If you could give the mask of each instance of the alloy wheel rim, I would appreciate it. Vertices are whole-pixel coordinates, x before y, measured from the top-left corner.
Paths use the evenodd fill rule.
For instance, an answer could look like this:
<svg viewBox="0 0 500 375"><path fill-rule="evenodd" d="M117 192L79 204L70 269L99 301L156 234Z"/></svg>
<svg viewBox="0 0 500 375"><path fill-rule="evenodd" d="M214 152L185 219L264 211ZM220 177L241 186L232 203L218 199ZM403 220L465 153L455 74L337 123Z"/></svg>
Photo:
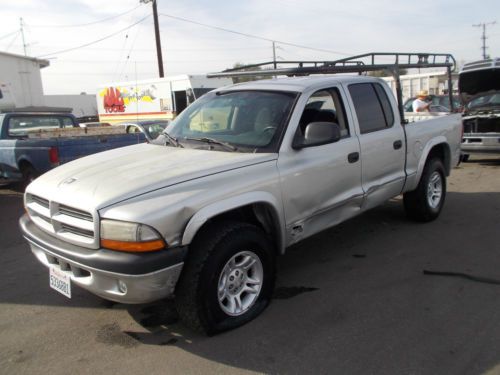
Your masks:
<svg viewBox="0 0 500 375"><path fill-rule="evenodd" d="M443 186L441 174L435 170L431 176L429 180L427 187L427 201L430 207L434 209L438 207L441 201L442 196L443 192Z"/></svg>
<svg viewBox="0 0 500 375"><path fill-rule="evenodd" d="M239 316L245 313L254 305L260 294L263 282L263 276L264 276L262 263L259 257L253 251L243 251L234 255L225 265L219 277L218 288L218 297L219 305L224 312L231 316Z"/></svg>

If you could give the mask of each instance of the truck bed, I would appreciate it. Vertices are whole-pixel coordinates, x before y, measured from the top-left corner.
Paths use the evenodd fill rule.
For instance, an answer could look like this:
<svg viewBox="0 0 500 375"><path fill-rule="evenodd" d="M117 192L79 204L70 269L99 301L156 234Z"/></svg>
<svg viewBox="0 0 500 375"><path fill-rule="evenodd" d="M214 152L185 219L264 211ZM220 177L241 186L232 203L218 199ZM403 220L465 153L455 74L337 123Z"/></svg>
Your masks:
<svg viewBox="0 0 500 375"><path fill-rule="evenodd" d="M461 123L461 114L441 114L443 115L423 116L417 116L422 119L405 124L405 129L407 140L407 153L406 166L407 180L404 191L412 191L417 185L420 177L416 172L422 169L421 163L425 162L425 158L421 157L427 153L430 148L441 142L454 146L454 149L449 149L450 165L454 166L458 164L460 156L460 152L461 132L457 130Z"/></svg>

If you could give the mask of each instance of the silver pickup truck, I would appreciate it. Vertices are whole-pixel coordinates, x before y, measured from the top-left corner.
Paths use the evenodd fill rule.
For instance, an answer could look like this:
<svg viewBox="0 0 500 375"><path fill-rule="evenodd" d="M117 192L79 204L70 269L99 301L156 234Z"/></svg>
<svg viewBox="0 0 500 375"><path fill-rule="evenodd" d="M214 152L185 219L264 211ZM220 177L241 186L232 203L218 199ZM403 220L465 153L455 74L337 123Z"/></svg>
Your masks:
<svg viewBox="0 0 500 375"><path fill-rule="evenodd" d="M107 151L66 164L41 176L29 185L25 194L26 214L19 220L22 231L38 260L50 269L50 286L70 297L73 283L105 299L125 303L144 303L174 295L180 318L190 327L212 334L242 325L260 314L270 302L275 278L275 258L293 244L376 206L393 197L404 194L404 205L409 217L419 221L430 221L438 217L445 201L447 177L460 158L461 115L448 115L402 125L396 101L388 86L378 78L355 76L326 77L322 76L276 79L239 84L212 91L188 107L155 142Z"/></svg>

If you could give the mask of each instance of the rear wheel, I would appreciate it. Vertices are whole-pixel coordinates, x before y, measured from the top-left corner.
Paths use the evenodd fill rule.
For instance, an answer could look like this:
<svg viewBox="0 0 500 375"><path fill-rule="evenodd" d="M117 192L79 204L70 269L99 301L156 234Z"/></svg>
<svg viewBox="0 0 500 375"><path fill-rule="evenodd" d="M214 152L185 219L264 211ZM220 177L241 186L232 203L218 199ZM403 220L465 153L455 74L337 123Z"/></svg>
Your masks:
<svg viewBox="0 0 500 375"><path fill-rule="evenodd" d="M36 170L31 164L26 163L22 165L20 169L22 174L22 181L16 183L15 188L18 190L24 191L29 184L39 176L39 174Z"/></svg>
<svg viewBox="0 0 500 375"><path fill-rule="evenodd" d="M34 167L29 164L28 164L24 166L21 171L23 176L23 180L25 183L25 185L27 185L37 178L39 174L37 172L34 168Z"/></svg>
<svg viewBox="0 0 500 375"><path fill-rule="evenodd" d="M248 223L223 222L206 227L195 239L189 249L189 256L184 266L183 272L176 288L176 306L182 321L191 328L211 335L241 326L258 316L269 304L274 286L275 272L275 258L272 244L265 233L259 228Z"/></svg>
<svg viewBox="0 0 500 375"><path fill-rule="evenodd" d="M434 158L427 161L419 183L415 190L404 194L404 205L407 215L414 220L424 222L432 221L438 217L444 204L446 193L446 177L444 167L440 159Z"/></svg>

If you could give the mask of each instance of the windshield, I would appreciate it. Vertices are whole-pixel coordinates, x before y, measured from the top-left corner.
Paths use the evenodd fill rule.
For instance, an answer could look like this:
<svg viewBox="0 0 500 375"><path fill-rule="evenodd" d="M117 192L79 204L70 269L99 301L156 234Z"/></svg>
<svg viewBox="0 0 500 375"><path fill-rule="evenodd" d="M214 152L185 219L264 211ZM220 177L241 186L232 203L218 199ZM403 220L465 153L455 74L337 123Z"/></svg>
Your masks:
<svg viewBox="0 0 500 375"><path fill-rule="evenodd" d="M467 105L468 109L474 109L478 108L491 107L500 106L500 95L498 92L497 94L493 94L485 95L478 97L473 100Z"/></svg>
<svg viewBox="0 0 500 375"><path fill-rule="evenodd" d="M166 128L169 123L168 121L164 120L158 120L160 121L156 121L152 122L152 121L140 123L143 127L145 131L149 136L152 140L158 137L162 131Z"/></svg>
<svg viewBox="0 0 500 375"><path fill-rule="evenodd" d="M170 136L174 137L181 143L190 147L226 150L237 150L243 152L270 152L276 149L283 128L288 119L297 93L261 91L236 91L216 94L212 93L207 94L198 100L181 113L166 129ZM227 147L220 147L225 143ZM227 144L234 147L228 148Z"/></svg>

